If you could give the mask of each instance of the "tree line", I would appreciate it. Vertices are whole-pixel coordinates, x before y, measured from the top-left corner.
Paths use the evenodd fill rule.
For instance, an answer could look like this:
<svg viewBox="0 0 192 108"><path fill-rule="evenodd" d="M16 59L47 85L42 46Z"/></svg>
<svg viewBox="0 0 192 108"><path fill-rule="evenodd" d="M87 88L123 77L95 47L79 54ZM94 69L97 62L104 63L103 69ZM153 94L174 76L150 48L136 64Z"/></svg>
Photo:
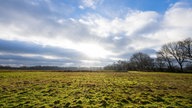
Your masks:
<svg viewBox="0 0 192 108"><path fill-rule="evenodd" d="M103 68L101 67L67 67L51 66L23 66L19 67L5 66L0 65L0 70L35 70L50 71L65 72L91 72L102 71Z"/></svg>
<svg viewBox="0 0 192 108"><path fill-rule="evenodd" d="M128 61L124 61L120 60L104 67L105 70L127 71L129 70L136 71L160 71L179 72L190 72L192 69L192 40L191 38L187 38L187 39L181 41L166 43L168 44L164 44L158 52L156 52L156 58L153 58L146 54L141 52L138 52L132 55L130 59Z"/></svg>

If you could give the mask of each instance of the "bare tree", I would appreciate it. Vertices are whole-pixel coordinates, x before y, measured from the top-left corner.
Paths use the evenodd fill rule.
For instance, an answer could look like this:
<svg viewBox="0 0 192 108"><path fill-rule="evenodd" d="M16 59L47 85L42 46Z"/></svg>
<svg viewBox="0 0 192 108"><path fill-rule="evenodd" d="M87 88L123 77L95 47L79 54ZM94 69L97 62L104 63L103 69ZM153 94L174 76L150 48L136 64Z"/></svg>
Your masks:
<svg viewBox="0 0 192 108"><path fill-rule="evenodd" d="M140 52L138 53L133 54L130 60L130 61L134 68L139 69L137 70L143 71L152 70L154 66L153 59L149 57L151 56L148 55Z"/></svg>
<svg viewBox="0 0 192 108"><path fill-rule="evenodd" d="M157 57L162 58L164 61L166 65L169 70L170 71L174 71L173 65L172 58L168 51L167 50L167 46L165 45L164 44L159 52L157 52Z"/></svg>
<svg viewBox="0 0 192 108"><path fill-rule="evenodd" d="M185 53L182 45L182 42L173 42L168 44L167 45L166 43L165 48L170 55L176 60L180 67L181 72L183 72L183 65L185 61L185 55L184 57Z"/></svg>
<svg viewBox="0 0 192 108"><path fill-rule="evenodd" d="M166 63L163 57L162 56L157 54L157 58L155 60L155 66L158 71L164 71L166 64Z"/></svg>
<svg viewBox="0 0 192 108"><path fill-rule="evenodd" d="M185 40L180 42L181 47L183 48L184 54L184 55L186 58L187 59L191 61L192 61L192 39L190 38L189 38L185 39Z"/></svg>

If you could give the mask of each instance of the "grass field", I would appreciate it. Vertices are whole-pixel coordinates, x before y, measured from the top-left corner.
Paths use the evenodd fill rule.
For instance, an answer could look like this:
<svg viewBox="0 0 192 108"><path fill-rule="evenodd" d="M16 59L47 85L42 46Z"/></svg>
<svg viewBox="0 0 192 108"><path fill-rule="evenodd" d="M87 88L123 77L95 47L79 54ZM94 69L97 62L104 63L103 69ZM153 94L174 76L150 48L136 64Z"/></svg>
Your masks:
<svg viewBox="0 0 192 108"><path fill-rule="evenodd" d="M105 72L37 72L5 71L7 72L0 71L0 107L39 107L44 108L51 107L73 107L77 108L86 107L114 107L118 108L127 107L149 107L156 108L163 107L172 108L176 107L181 108L192 108L192 74L161 73L144 72L129 72L125 73Z"/></svg>

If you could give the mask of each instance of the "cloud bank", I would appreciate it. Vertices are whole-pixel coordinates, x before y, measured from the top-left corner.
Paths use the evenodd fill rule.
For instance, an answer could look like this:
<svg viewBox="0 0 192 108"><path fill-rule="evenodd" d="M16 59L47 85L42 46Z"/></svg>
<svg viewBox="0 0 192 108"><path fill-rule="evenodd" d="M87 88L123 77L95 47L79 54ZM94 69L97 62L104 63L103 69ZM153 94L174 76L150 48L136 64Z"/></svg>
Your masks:
<svg viewBox="0 0 192 108"><path fill-rule="evenodd" d="M119 59L128 59L133 53L142 51L151 55L154 55L157 50L164 44L172 41L176 41L184 39L188 37L192 37L192 3L188 2L177 2L170 5L164 13L160 13L156 11L145 11L134 9L127 9L123 10L125 14L119 16L107 17L97 12L97 6L102 5L103 1L99 0L83 0L74 5L70 5L64 2L49 0L32 0L28 1L24 0L20 0L16 1L12 0L8 0L4 1L1 1L0 6L0 50L0 65L46 65L69 66L103 66ZM86 7L93 11L85 11ZM108 13L113 12L113 10L109 10Z"/></svg>

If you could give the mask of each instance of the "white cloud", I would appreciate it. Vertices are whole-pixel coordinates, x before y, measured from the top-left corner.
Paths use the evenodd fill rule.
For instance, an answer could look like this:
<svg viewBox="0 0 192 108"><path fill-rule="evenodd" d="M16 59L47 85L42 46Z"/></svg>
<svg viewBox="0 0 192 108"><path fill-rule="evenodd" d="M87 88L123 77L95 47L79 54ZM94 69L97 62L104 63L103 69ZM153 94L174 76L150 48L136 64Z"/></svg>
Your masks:
<svg viewBox="0 0 192 108"><path fill-rule="evenodd" d="M82 4L83 5L79 5L79 8L82 9L89 8L96 9L96 5L100 2L102 1L100 0L81 0Z"/></svg>
<svg viewBox="0 0 192 108"><path fill-rule="evenodd" d="M184 2L177 2L177 3L173 5L167 10L163 16L162 20L159 23L160 27L158 31L152 34L149 34L148 37L150 39L156 39L160 45L173 41L177 41L182 40L189 37L192 37L192 19L191 21L192 15L192 9L191 4L188 4Z"/></svg>
<svg viewBox="0 0 192 108"><path fill-rule="evenodd" d="M175 4L167 11L166 10L164 21L165 25L169 27L182 28L192 28L192 19L191 21L192 15L192 7L188 7L189 4L181 2L179 2Z"/></svg>
<svg viewBox="0 0 192 108"><path fill-rule="evenodd" d="M158 13L150 11L145 12L139 11L132 11L130 14L129 12L125 18L117 18L117 17L111 20L98 15L90 15L81 19L80 18L80 22L86 25L87 26L89 26L91 34L95 34L100 37L106 37L115 35L123 33L126 33L127 36L131 36L138 32L139 31L143 29L147 26L149 26L157 23L158 17L159 17Z"/></svg>
<svg viewBox="0 0 192 108"><path fill-rule="evenodd" d="M85 7L81 5L79 5L80 10L81 9L85 9Z"/></svg>
<svg viewBox="0 0 192 108"><path fill-rule="evenodd" d="M184 39L188 37L192 37L191 35L192 33L192 9L191 5L184 2L177 2L177 3L171 6L165 13L166 14L160 14L156 12L152 11L129 11L129 12L125 18L119 18L117 17L113 19L108 19L104 17L97 15L90 15L80 20L80 22L84 24L90 28L89 30L92 35L95 35L100 37L105 38L112 36L114 41L120 40L122 37L122 35L127 36L132 40L132 43L127 43L127 47L131 47L135 49L136 50L141 50L147 48L152 48L157 50L164 44L172 41L176 41Z"/></svg>

